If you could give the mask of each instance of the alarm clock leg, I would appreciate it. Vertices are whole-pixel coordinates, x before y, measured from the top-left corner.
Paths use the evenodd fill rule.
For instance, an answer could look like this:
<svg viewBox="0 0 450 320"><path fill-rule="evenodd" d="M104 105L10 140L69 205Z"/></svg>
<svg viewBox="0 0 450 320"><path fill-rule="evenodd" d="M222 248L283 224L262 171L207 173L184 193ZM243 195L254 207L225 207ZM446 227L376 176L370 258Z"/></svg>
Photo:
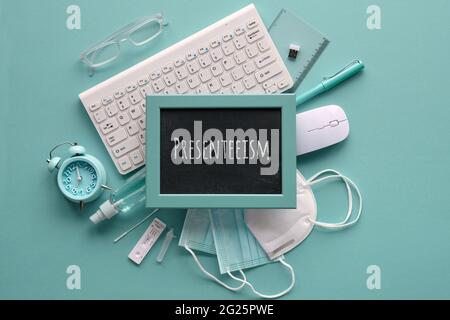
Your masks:
<svg viewBox="0 0 450 320"><path fill-rule="evenodd" d="M84 202L82 201L79 202L80 206L80 211L83 211L84 207Z"/></svg>

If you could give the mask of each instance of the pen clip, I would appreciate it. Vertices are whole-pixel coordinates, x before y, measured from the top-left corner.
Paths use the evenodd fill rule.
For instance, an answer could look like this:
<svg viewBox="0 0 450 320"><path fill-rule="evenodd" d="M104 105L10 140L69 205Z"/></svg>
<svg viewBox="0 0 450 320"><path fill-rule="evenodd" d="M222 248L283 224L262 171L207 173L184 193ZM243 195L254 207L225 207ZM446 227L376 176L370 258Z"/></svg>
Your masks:
<svg viewBox="0 0 450 320"><path fill-rule="evenodd" d="M361 61L357 59L355 59L331 76L327 77L323 77L323 80L328 80L333 78L340 74L354 65L358 63L361 63Z"/></svg>

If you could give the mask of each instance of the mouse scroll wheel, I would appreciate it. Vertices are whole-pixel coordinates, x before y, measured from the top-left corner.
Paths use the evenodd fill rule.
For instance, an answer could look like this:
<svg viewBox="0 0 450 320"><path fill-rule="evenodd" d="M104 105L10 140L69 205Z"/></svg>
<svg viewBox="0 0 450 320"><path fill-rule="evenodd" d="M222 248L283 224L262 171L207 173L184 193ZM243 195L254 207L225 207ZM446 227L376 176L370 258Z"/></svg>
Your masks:
<svg viewBox="0 0 450 320"><path fill-rule="evenodd" d="M339 121L337 120L333 120L329 122L329 124L331 127L335 127L339 125Z"/></svg>

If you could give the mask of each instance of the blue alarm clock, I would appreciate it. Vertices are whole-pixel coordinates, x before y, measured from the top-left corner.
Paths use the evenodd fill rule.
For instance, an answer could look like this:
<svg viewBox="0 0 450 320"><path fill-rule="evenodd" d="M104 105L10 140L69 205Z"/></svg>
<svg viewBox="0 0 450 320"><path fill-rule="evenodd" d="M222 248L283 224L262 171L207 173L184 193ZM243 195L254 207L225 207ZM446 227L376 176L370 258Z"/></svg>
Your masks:
<svg viewBox="0 0 450 320"><path fill-rule="evenodd" d="M51 173L56 169L58 170L57 179L58 186L63 195L70 201L79 203L82 210L85 203L93 201L99 197L104 189L110 189L106 184L107 176L104 167L100 161L92 155L86 154L85 148L77 143L65 142L54 147L50 152L50 156L47 161L48 165L48 169ZM66 144L70 145L68 151L69 157L65 160L52 154L56 149Z"/></svg>

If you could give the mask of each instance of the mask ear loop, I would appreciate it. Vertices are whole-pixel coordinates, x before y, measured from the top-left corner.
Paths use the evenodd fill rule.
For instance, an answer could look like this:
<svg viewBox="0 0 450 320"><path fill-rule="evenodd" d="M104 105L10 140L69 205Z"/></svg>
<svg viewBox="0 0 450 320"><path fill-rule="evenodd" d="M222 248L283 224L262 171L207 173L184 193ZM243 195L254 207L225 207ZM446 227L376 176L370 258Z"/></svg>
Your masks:
<svg viewBox="0 0 450 320"><path fill-rule="evenodd" d="M273 299L278 298L286 294L291 291L295 284L296 279L295 278L295 273L291 265L286 262L283 257L276 259L276 261L277 261L284 265L290 272L291 276L291 283L289 287L277 294L270 295L264 294L255 289L253 285L249 282L246 279L244 272L241 270L239 270L244 277L244 280L236 277L230 272L228 271L229 276L234 279L243 283L243 285L248 285L253 292L254 293L260 297L268 299Z"/></svg>
<svg viewBox="0 0 450 320"><path fill-rule="evenodd" d="M237 280L242 283L240 286L236 287L232 287L223 282L213 275L206 270L200 262L198 258L191 248L189 248L187 244L184 244L184 248L192 255L194 260L201 271L208 277L214 281L225 287L227 289L233 291L238 291L242 289L245 285L247 281L246 277L242 270L239 270L240 274L242 275L243 279L238 278L233 275L230 272L229 274L232 278Z"/></svg>
<svg viewBox="0 0 450 320"><path fill-rule="evenodd" d="M360 217L362 212L363 200L362 196L356 184L350 179L337 171L330 169L326 169L316 174L309 179L308 179L306 184L310 186L321 182L325 180L334 179L342 179L346 186L348 197L348 211L346 216L344 220L340 222L336 223L326 223L311 219L308 220L318 226L329 229L341 229L350 226L354 224L358 221ZM354 220L348 222L352 214L353 208L352 204L353 200L352 192L350 186L355 190L359 199L359 208L356 216ZM321 175L326 173L331 172L335 174L330 175L317 179Z"/></svg>

